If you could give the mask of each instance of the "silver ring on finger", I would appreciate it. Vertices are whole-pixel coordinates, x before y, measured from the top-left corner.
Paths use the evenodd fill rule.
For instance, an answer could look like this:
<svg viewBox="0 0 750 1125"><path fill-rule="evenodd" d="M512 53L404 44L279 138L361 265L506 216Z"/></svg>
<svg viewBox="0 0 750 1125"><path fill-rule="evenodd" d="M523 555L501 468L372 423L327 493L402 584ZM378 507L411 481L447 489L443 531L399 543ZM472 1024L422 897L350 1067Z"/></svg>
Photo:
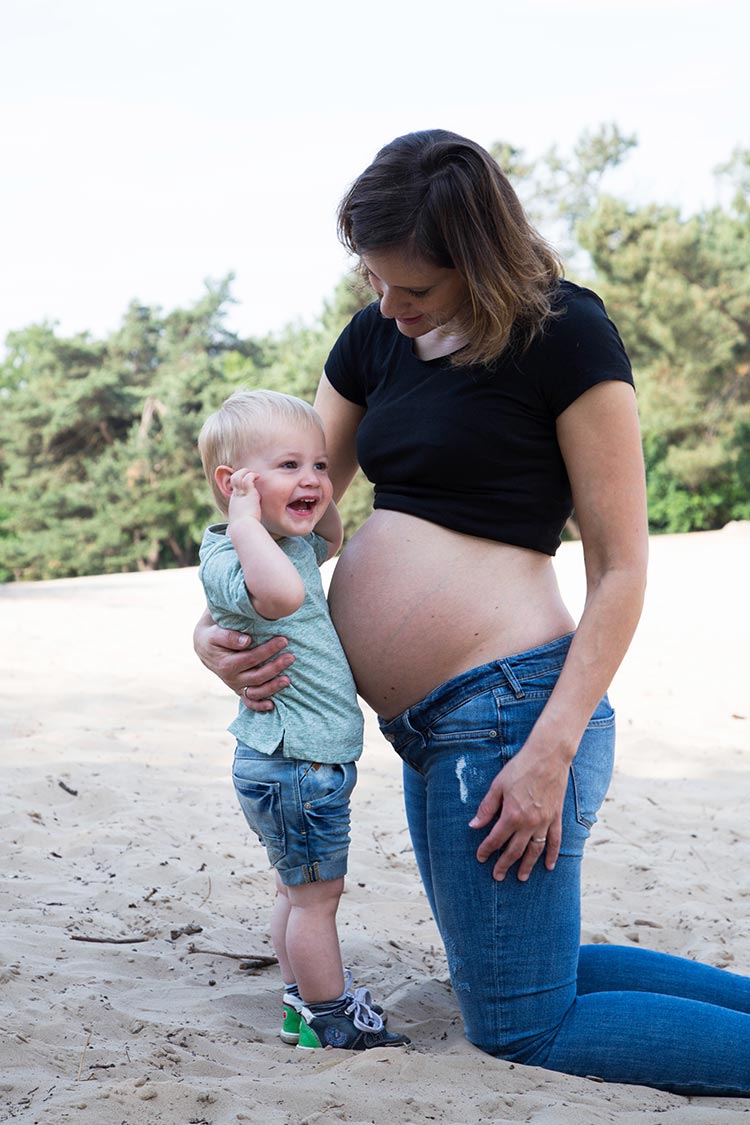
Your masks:
<svg viewBox="0 0 750 1125"><path fill-rule="evenodd" d="M248 699L247 693L249 685L246 685L243 689L242 693L245 699Z"/></svg>
<svg viewBox="0 0 750 1125"><path fill-rule="evenodd" d="M530 842L536 844L546 844L548 838L544 837L539 838L532 838Z"/></svg>

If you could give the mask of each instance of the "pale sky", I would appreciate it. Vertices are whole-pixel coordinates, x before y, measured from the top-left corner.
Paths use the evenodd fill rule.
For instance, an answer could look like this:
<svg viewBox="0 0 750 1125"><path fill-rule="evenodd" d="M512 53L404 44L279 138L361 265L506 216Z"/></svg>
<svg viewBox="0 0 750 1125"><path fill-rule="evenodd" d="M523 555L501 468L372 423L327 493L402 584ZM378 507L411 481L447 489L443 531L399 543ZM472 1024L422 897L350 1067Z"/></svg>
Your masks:
<svg viewBox="0 0 750 1125"><path fill-rule="evenodd" d="M236 272L230 326L245 336L279 330L286 322L312 322L348 265L335 236L335 206L349 183L390 138L415 129L442 126L486 144L505 139L535 158L554 144L565 153L581 133L609 121L639 137L639 147L608 186L632 200L670 202L689 212L716 202L718 189L712 170L738 146L750 147L750 102L747 73L750 7L746 0L379 0L275 0L0 0L0 154L0 335L48 318L65 334L88 330L98 337L116 329L131 299L169 309L199 300L205 278Z"/></svg>

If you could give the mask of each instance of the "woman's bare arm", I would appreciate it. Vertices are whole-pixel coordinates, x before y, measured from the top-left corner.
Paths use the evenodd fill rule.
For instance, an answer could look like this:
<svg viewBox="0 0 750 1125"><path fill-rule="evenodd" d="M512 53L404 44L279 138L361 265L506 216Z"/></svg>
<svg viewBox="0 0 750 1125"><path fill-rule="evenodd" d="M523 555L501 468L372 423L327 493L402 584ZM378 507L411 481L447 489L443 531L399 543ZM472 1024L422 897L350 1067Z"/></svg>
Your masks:
<svg viewBox="0 0 750 1125"><path fill-rule="evenodd" d="M583 542L587 584L586 603L558 683L524 747L499 773L480 805L472 827L482 828L498 818L479 846L477 856L482 863L502 847L492 873L502 880L513 863L520 859L518 878L525 881L542 851L529 847L530 840L546 837L545 865L554 868L560 848L562 810L570 765L587 724L625 654L639 620L645 588L648 542L644 471L635 397L629 384L611 381L595 386L581 396L558 418L558 438L571 482L575 508Z"/></svg>
<svg viewBox="0 0 750 1125"><path fill-rule="evenodd" d="M290 681L285 672L294 662L294 655L285 651L287 639L281 635L253 648L251 636L222 628L215 623L206 608L194 629L194 648L202 663L245 701L252 710L267 711L273 709L272 695L288 686Z"/></svg>
<svg viewBox="0 0 750 1125"><path fill-rule="evenodd" d="M320 380L314 404L323 421L329 458L329 474L333 483L334 493L334 500L338 503L353 479L358 467L356 451L356 433L360 422L365 413L365 409L347 400L334 389L324 373Z"/></svg>
<svg viewBox="0 0 750 1125"><path fill-rule="evenodd" d="M315 525L315 533L328 543L328 552L327 559L334 557L340 548L343 540L343 529L341 519L335 501L331 500L330 504L319 521Z"/></svg>

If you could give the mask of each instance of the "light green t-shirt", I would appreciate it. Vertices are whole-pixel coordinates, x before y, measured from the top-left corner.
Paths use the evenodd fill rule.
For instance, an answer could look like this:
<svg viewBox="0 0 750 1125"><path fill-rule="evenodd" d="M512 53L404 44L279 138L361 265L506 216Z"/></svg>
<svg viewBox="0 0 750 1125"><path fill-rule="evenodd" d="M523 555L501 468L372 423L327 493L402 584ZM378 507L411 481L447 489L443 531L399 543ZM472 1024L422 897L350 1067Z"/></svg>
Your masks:
<svg viewBox="0 0 750 1125"><path fill-rule="evenodd" d="M255 645L276 636L285 636L296 659L289 671L291 684L273 697L274 711L255 714L240 703L238 716L228 728L239 740L262 753L272 754L283 740L283 755L288 758L328 763L353 762L362 752L363 718L356 699L356 690L351 671L331 620L319 570L329 548L319 535L279 539L278 545L300 573L305 589L305 601L294 614L271 621L261 617L252 607L237 554L223 524L207 528L200 550L199 576L203 584L210 613L220 626L250 634Z"/></svg>

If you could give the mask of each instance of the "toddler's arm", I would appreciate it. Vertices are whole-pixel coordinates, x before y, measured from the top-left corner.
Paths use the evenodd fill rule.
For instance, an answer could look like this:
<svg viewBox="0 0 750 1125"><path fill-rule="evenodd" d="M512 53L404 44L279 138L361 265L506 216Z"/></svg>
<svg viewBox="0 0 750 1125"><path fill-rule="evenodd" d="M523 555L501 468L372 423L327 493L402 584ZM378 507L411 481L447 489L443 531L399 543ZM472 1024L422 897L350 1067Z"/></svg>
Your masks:
<svg viewBox="0 0 750 1125"><path fill-rule="evenodd" d="M303 604L305 593L301 575L260 522L261 510L260 498L254 484L258 474L248 469L238 469L231 477L232 492L229 501L227 532L239 557L249 598L256 612L268 620L276 620L294 612Z"/></svg>

